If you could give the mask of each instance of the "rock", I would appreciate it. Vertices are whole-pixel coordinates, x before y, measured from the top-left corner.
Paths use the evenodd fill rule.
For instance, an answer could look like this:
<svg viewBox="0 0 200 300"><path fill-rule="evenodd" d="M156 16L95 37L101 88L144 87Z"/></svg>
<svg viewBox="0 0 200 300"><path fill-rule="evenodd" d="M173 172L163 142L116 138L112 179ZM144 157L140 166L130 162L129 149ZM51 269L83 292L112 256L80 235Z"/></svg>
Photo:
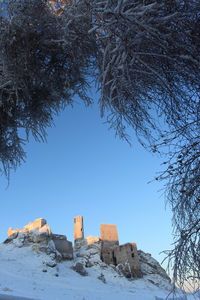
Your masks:
<svg viewBox="0 0 200 300"><path fill-rule="evenodd" d="M53 253L53 254L55 253L50 251L52 250L49 249L47 244L43 244L39 243L38 245L38 243L34 243L32 246L32 249L38 253L41 252L47 253L45 254L50 255Z"/></svg>
<svg viewBox="0 0 200 300"><path fill-rule="evenodd" d="M128 264L128 263L124 264L118 264L116 267L117 272L121 275L129 279L132 277L132 273L129 265Z"/></svg>
<svg viewBox="0 0 200 300"><path fill-rule="evenodd" d="M89 236L85 238L86 241L88 245L100 242L100 238L99 237Z"/></svg>
<svg viewBox="0 0 200 300"><path fill-rule="evenodd" d="M72 260L73 259L73 255L70 253L62 253L62 256L63 260Z"/></svg>
<svg viewBox="0 0 200 300"><path fill-rule="evenodd" d="M159 285L156 281L155 283L152 279L146 279L154 285L158 287L159 287Z"/></svg>
<svg viewBox="0 0 200 300"><path fill-rule="evenodd" d="M61 262L62 260L62 255L56 250L54 242L51 239L48 243L48 244L35 243L32 245L32 249L38 253L41 252L47 253L45 254L49 255L50 259L52 260L56 260L56 262Z"/></svg>
<svg viewBox="0 0 200 300"><path fill-rule="evenodd" d="M47 223L45 219L41 218L34 220L34 222L31 222L27 225L25 225L23 231L27 232L31 232L30 231L35 229L39 229L46 225L46 223Z"/></svg>
<svg viewBox="0 0 200 300"><path fill-rule="evenodd" d="M39 254L39 252L43 252L50 256L51 259L56 261L55 266L56 263L66 259L70 260L73 259L73 251L72 242L68 241L65 235L52 234L50 228L47 223L45 219L39 218L25 226L22 230L18 228L14 230L10 227L8 230L8 238L3 243L7 244L12 242L16 247L31 246L33 250Z"/></svg>
<svg viewBox="0 0 200 300"><path fill-rule="evenodd" d="M94 243L96 244L91 244L87 246L86 250L89 250L90 255L95 255L96 254L100 255L101 251L101 247L100 243Z"/></svg>
<svg viewBox="0 0 200 300"><path fill-rule="evenodd" d="M82 263L78 262L72 267L74 271L75 271L81 275L83 276L87 276L88 274L84 267Z"/></svg>
<svg viewBox="0 0 200 300"><path fill-rule="evenodd" d="M47 248L51 251L49 252L56 252L57 251L55 245L54 241L50 239L47 246L49 247Z"/></svg>
<svg viewBox="0 0 200 300"><path fill-rule="evenodd" d="M16 247L20 248L24 246L26 244L26 240L24 232L18 232L18 234L17 238L13 239L13 243Z"/></svg>
<svg viewBox="0 0 200 300"><path fill-rule="evenodd" d="M80 250L81 248L86 246L87 245L87 241L84 239L77 239L75 243L74 247L76 250Z"/></svg>
<svg viewBox="0 0 200 300"><path fill-rule="evenodd" d="M61 262L62 260L62 256L57 250L56 253L56 260L57 262Z"/></svg>
<svg viewBox="0 0 200 300"><path fill-rule="evenodd" d="M34 220L33 225L34 228L40 228L47 224L47 222L44 218L41 218Z"/></svg>
<svg viewBox="0 0 200 300"><path fill-rule="evenodd" d="M21 232L21 230L17 228L18 229L13 230L11 226L8 230L8 236L10 236L16 233Z"/></svg>
<svg viewBox="0 0 200 300"><path fill-rule="evenodd" d="M51 233L51 231L49 227L46 223L46 220L42 218L38 218L40 219L36 219L34 222L30 222L27 226L26 224L23 229L17 229L13 230L11 226L8 230L8 236L10 236L15 233L18 232L30 233L30 232L35 230L36 229L41 232L41 233L46 232L49 234Z"/></svg>
<svg viewBox="0 0 200 300"><path fill-rule="evenodd" d="M49 257L53 260L57 259L56 258L56 253L53 252L49 254Z"/></svg>
<svg viewBox="0 0 200 300"><path fill-rule="evenodd" d="M132 278L141 278L142 276L141 268L139 259L138 254L136 243L127 243L122 245L114 247L113 250L113 260L115 265L121 264L124 265L124 276L128 278L130 278L130 273Z"/></svg>
<svg viewBox="0 0 200 300"><path fill-rule="evenodd" d="M28 232L33 229L33 222L28 222L30 223L24 226L24 231L27 232Z"/></svg>
<svg viewBox="0 0 200 300"><path fill-rule="evenodd" d="M160 265L151 255L151 254L143 252L142 250L138 250L138 254L141 265L141 270L143 274L144 275L153 274L157 274L166 279L169 281L171 281L169 277L166 272Z"/></svg>
<svg viewBox="0 0 200 300"><path fill-rule="evenodd" d="M47 272L47 269L42 269L42 272Z"/></svg>
<svg viewBox="0 0 200 300"><path fill-rule="evenodd" d="M13 231L12 227L9 227L8 232L8 237L12 235L13 235L14 232Z"/></svg>
<svg viewBox="0 0 200 300"><path fill-rule="evenodd" d="M49 235L45 232L46 233L40 233L39 230L36 229L32 231L28 234L29 241L35 243L48 244L48 243L50 239Z"/></svg>
<svg viewBox="0 0 200 300"><path fill-rule="evenodd" d="M18 232L13 233L12 235L8 236L8 238L2 243L6 244L11 242L12 240L13 242L13 239L17 238L18 234Z"/></svg>
<svg viewBox="0 0 200 300"><path fill-rule="evenodd" d="M40 251L43 252L44 252L46 251L42 251L40 248L40 245L36 244L33 244L32 246L32 250L35 251L38 255Z"/></svg>
<svg viewBox="0 0 200 300"><path fill-rule="evenodd" d="M102 281L104 283L106 283L106 280L104 275L103 274L102 272L99 277L98 275L98 279Z"/></svg>
<svg viewBox="0 0 200 300"><path fill-rule="evenodd" d="M89 261L86 261L86 265L84 265L88 268L95 266L94 265L91 261L87 260Z"/></svg>
<svg viewBox="0 0 200 300"><path fill-rule="evenodd" d="M73 258L73 251L72 242L68 241L65 235L52 234L51 236L53 241L55 245L56 250L61 254L63 259L66 260L72 260Z"/></svg>
<svg viewBox="0 0 200 300"><path fill-rule="evenodd" d="M44 234L50 235L51 234L51 230L49 226L46 224L40 228L39 229L40 234L41 233L46 233Z"/></svg>
<svg viewBox="0 0 200 300"><path fill-rule="evenodd" d="M57 265L55 261L48 261L44 264L47 264L45 265L52 268L55 267Z"/></svg>
<svg viewBox="0 0 200 300"><path fill-rule="evenodd" d="M66 236L53 234L51 233L50 228L46 223L45 219L40 218L32 222L25 226L23 230L17 229L14 231L10 227L8 231L9 235L5 242L6 244L12 242L18 247L21 247L25 245L31 245L33 250L38 253L43 252L50 256L50 258L59 262L64 259L73 259L73 250L71 242L67 241Z"/></svg>
<svg viewBox="0 0 200 300"><path fill-rule="evenodd" d="M81 253L77 252L76 255L76 257L80 258L85 257L85 253Z"/></svg>

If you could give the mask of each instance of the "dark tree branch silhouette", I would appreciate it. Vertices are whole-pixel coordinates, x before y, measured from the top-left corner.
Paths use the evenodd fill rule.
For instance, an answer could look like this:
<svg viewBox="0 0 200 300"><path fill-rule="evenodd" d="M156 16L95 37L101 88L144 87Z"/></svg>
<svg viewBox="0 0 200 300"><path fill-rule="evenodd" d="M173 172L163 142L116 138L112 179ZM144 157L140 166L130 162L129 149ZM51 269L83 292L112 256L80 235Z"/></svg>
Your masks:
<svg viewBox="0 0 200 300"><path fill-rule="evenodd" d="M170 143L172 150L167 153L168 160L163 163L168 167L155 179L167 182L166 183L164 189L165 189L166 197L172 208L173 216L174 241L173 250L165 251L168 259L168 267L173 269L173 280L181 286L183 286L186 281L191 282L191 280L199 282L200 274L200 129L198 125L194 123L195 124L189 124L191 131L190 138L181 137L181 139L176 135L170 138ZM192 133L192 127L194 131Z"/></svg>
<svg viewBox="0 0 200 300"><path fill-rule="evenodd" d="M15 1L5 2L6 8L2 7L0 22L1 27L0 32L1 46L0 51L0 117L1 121L0 128L0 159L3 165L4 172L8 175L10 168L16 168L25 157L22 145L25 141L20 138L20 133L19 129L24 128L27 135L26 140L27 142L30 131L36 139L45 139L45 128L51 125L54 113L58 113L61 109L67 105L72 104L72 98L76 93L87 105L92 101L87 95L86 91L89 85L88 80L88 76L92 76L95 64L94 59L97 50L94 35L88 35L91 21L88 16L87 5L83 4L79 6L75 6L69 7L66 13L59 17L50 10L48 5L43 1L39 0L33 1Z"/></svg>

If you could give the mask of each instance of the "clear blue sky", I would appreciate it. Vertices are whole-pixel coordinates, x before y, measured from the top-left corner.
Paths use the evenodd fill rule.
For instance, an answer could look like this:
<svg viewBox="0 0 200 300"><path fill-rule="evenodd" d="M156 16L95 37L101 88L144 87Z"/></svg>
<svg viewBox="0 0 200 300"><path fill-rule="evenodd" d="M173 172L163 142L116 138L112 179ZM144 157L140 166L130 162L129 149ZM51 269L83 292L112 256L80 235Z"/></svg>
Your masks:
<svg viewBox="0 0 200 300"><path fill-rule="evenodd" d="M160 167L161 159L147 152L141 147L133 136L132 140L133 146L129 146L126 142L116 138L114 132L110 130L100 117L97 104L87 108L77 103L73 109L69 107L55 119L55 127L48 129L47 143L38 143L31 139L30 143L26 146L27 160L16 172L11 174L10 186L6 189L7 181L1 176L0 181L0 198L1 202L0 219L0 241L6 239L8 227L20 228L37 218L44 217L54 233L66 234L68 239L73 241L73 218L81 214L84 218L85 236L92 235L96 236L100 235L100 223L117 224L119 239L120 243L131 242L136 242L138 248L150 253L161 262L163 256L158 255L162 250L169 249L172 241L171 232L171 216L169 209L165 209L164 199L160 190L162 185L156 182L148 184Z"/></svg>

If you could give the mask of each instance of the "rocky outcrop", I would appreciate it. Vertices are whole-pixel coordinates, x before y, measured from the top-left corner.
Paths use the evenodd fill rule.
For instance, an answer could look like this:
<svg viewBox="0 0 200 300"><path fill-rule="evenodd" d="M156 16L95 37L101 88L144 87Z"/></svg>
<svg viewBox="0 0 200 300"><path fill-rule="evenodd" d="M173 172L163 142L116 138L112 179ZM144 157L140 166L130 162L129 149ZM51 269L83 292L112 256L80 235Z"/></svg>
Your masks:
<svg viewBox="0 0 200 300"><path fill-rule="evenodd" d="M105 284L106 278L104 274L105 270L111 270L117 273L121 277L125 277L130 280L136 280L137 278L132 276L132 273L130 265L128 261L123 262L116 265L112 264L107 264L101 260L101 240L99 242L87 245L83 245L80 249L76 250L74 254L74 265L73 269L82 275L86 272L89 273L86 269L92 268L99 269L100 273L98 279L102 280ZM166 290L170 290L171 288L170 280L164 269L160 265L155 259L151 257L151 255L140 250L138 250L138 255L141 268L140 272L142 273L143 279L158 287L162 288Z"/></svg>
<svg viewBox="0 0 200 300"><path fill-rule="evenodd" d="M72 268L72 269L78 273L83 276L87 276L88 274L83 264L84 263L78 262L76 262Z"/></svg>
<svg viewBox="0 0 200 300"><path fill-rule="evenodd" d="M46 220L42 218L38 218L40 219L36 219L34 222L30 222L27 226L26 224L23 229L19 229L17 228L13 230L11 226L8 230L8 236L10 236L14 234L15 233L23 232L25 233L29 233L37 229L40 233L46 233L51 234L51 232L50 228L47 224Z"/></svg>
<svg viewBox="0 0 200 300"><path fill-rule="evenodd" d="M129 278L133 277L134 278L141 278L143 274L142 275L141 269L136 243L127 243L122 245L121 245L114 248L113 250L115 265L117 265L121 270L124 274L125 277Z"/></svg>
<svg viewBox="0 0 200 300"><path fill-rule="evenodd" d="M103 282L104 283L106 283L106 281L105 277L103 273L101 273L97 278Z"/></svg>
<svg viewBox="0 0 200 300"><path fill-rule="evenodd" d="M160 265L151 255L140 250L137 251L136 243L127 243L123 245L118 245L118 241L114 241L114 245L109 243L113 243L113 238L111 235L111 241L105 241L91 236L87 238L80 239L80 242L73 252L72 243L68 241L65 235L53 234L45 219L41 218L26 225L22 230L9 228L8 237L4 242L4 244L11 244L18 248L25 247L30 247L36 252L38 256L44 256L43 267L42 271L46 273L48 268L55 268L55 270L59 269L57 264L63 260L67 259L71 260L74 259L70 264L71 268L82 276L88 276L96 270L98 271L98 279L105 283L108 281L109 272L114 277L125 277L130 280L136 280L136 278L143 276L143 279L158 287L160 287L166 290L171 288L170 279L163 268ZM108 259L108 263L105 259L109 253ZM105 252L110 249L110 253ZM102 251L104 255L102 261ZM113 246L110 248L107 246Z"/></svg>
<svg viewBox="0 0 200 300"><path fill-rule="evenodd" d="M81 263L83 267L87 270L87 268L97 267L97 266L101 269L108 267L101 259L100 257L101 251L101 243L99 242L88 245L86 244L79 249L75 251L74 256L74 267L77 263Z"/></svg>
<svg viewBox="0 0 200 300"><path fill-rule="evenodd" d="M151 255L151 254L143 252L142 250L138 250L138 254L141 265L141 270L144 276L145 275L152 274L156 274L170 281L170 279L166 272L160 265Z"/></svg>
<svg viewBox="0 0 200 300"><path fill-rule="evenodd" d="M50 234L46 232L42 232L42 233L38 230L31 230L30 232L26 231L27 232L20 231L22 232L16 232L8 237L4 242L6 244L11 243L18 248L31 246L33 251L37 253L41 252L45 252L49 257L48 263L44 262L44 264L53 266L56 266L57 262L61 261L62 260L62 256L60 252L58 252L52 239Z"/></svg>
<svg viewBox="0 0 200 300"><path fill-rule="evenodd" d="M51 234L51 237L54 243L57 250L62 254L62 258L65 259L69 260L73 259L73 250L72 243L69 241L67 239L65 235L53 234Z"/></svg>
<svg viewBox="0 0 200 300"><path fill-rule="evenodd" d="M67 240L66 236L62 235L52 234L50 228L47 223L45 219L41 218L34 221L35 222L31 222L22 229L15 229L9 228L8 233L8 238L4 242L5 244L9 243L13 243L15 246L20 247L27 246L31 246L34 251L39 252L44 252L49 255L52 261L47 265L55 266L57 262L61 262L59 261L67 259L69 260L73 259L73 250L72 243Z"/></svg>

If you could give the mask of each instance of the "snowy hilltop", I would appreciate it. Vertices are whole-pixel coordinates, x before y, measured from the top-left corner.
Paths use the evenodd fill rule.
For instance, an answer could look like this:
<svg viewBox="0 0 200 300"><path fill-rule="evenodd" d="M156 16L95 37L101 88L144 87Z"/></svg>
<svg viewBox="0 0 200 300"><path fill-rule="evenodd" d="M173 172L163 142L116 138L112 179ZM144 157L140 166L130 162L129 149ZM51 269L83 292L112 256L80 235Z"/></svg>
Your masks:
<svg viewBox="0 0 200 300"><path fill-rule="evenodd" d="M49 227L45 223L41 227L45 226L42 230L39 228L34 228L34 223L31 223L22 230L15 230L9 229L9 236L4 242L0 244L0 294L31 298L42 300L69 300L73 299L80 300L120 300L124 299L128 300L139 299L164 299L170 292L172 288L170 280L165 271L151 255L139 250L138 255L141 266L142 278L133 278L125 273L123 265L106 264L101 258L101 240L97 239L92 243L88 244L86 239L78 248L74 249L72 257L65 255L61 246L67 241L61 236L52 234ZM60 246L61 252L57 251Z"/></svg>

